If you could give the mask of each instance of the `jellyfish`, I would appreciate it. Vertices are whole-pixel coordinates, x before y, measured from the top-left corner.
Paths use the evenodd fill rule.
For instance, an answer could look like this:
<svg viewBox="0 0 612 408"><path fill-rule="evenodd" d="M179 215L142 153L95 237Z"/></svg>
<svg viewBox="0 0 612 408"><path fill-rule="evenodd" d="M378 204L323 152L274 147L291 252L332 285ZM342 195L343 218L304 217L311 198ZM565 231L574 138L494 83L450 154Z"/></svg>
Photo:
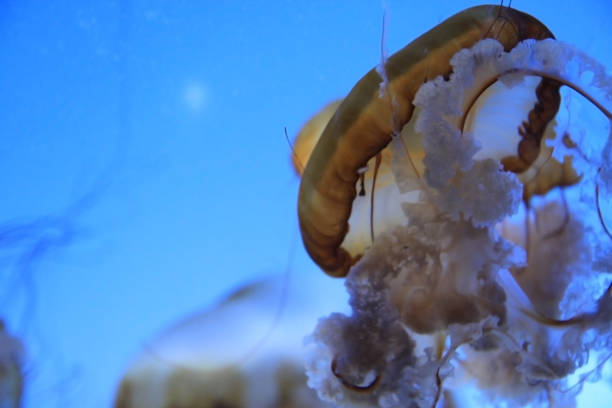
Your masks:
<svg viewBox="0 0 612 408"><path fill-rule="evenodd" d="M25 351L22 342L17 338L8 333L7 329L3 321L0 319L0 407L13 408L17 408L21 406L23 392L24 372L23 374L24 355Z"/></svg>
<svg viewBox="0 0 612 408"><path fill-rule="evenodd" d="M297 175L301 177L305 166L311 154L325 127L331 118L335 113L343 99L338 99L327 104L318 112L309 119L301 128L291 146L292 150L291 158L292 164Z"/></svg>
<svg viewBox="0 0 612 408"><path fill-rule="evenodd" d="M468 47L484 37L495 37L507 50L526 38L542 39L553 36L548 29L532 17L512 9L482 6L469 9L450 18L389 58L385 65L385 92L388 97L378 98L382 79L377 69L373 69L361 79L345 99L327 125L304 170L299 195L298 212L304 245L315 262L331 275L342 277L359 258L364 247L344 245L344 240L353 241L349 220L352 204L357 193L356 183L361 175L369 170L375 172L385 154L381 153L391 140L391 135L400 132L402 127L412 115L414 94L421 84L436 77L450 73L450 57L461 49ZM367 161L375 157L373 165Z"/></svg>
<svg viewBox="0 0 612 408"><path fill-rule="evenodd" d="M340 307L346 297L339 286L327 284L316 276L306 276L299 279L299 284L291 285L279 274L246 284L232 292L215 307L180 320L147 343L127 369L121 380L115 399L115 408L198 407L250 407L279 406L291 408L330 407L329 403L319 400L314 391L307 387L302 362L302 339L308 329L325 310ZM313 307L308 297L312 290L318 290L324 299ZM282 302L284 290L286 301Z"/></svg>
<svg viewBox="0 0 612 408"><path fill-rule="evenodd" d="M612 354L612 237L610 227L612 80L605 68L581 51L556 39L540 21L519 11L501 6L478 6L458 13L408 45L360 80L331 117L305 166L297 207L304 244L311 257L328 275L345 278L351 314L335 313L320 320L310 337L306 366L309 384L321 398L339 406L430 407L460 399L467 383L477 387L481 404L571 406L586 379L595 378ZM352 218L358 204L370 209L367 217ZM369 173L365 202L358 193ZM590 357L595 369L586 369ZM387 210L378 212L379 200Z"/></svg>

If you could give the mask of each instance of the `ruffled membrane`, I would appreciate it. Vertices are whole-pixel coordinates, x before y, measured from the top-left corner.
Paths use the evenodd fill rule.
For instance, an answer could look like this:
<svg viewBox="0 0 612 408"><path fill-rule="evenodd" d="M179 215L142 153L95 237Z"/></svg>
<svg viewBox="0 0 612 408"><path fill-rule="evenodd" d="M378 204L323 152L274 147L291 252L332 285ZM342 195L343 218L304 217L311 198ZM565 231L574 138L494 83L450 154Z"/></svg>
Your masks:
<svg viewBox="0 0 612 408"><path fill-rule="evenodd" d="M482 40L472 48L459 51L451 61L453 73L448 80L440 77L423 85L415 97L415 114L400 136L392 141L393 158L392 167L400 192L416 192L402 206L406 216L404 223L378 236L346 278L352 315L335 313L321 320L307 342L309 349L306 365L310 386L316 389L320 397L341 406L428 407L466 392L466 384L476 385L482 403L533 404L571 406L587 373L576 379L570 376L594 357L596 370L612 354L612 292L610 288L612 265L609 206L612 187L612 140L609 113L612 102L612 79L603 67L575 48L554 40L524 41L508 53L494 40ZM533 158L518 170L510 170L503 163L519 156L520 130L538 99L537 90L542 78L559 81L563 86L560 112L546 126L539 146L534 147ZM419 139L426 154L416 166L424 167L424 175L407 169L416 165L401 146Z"/></svg>

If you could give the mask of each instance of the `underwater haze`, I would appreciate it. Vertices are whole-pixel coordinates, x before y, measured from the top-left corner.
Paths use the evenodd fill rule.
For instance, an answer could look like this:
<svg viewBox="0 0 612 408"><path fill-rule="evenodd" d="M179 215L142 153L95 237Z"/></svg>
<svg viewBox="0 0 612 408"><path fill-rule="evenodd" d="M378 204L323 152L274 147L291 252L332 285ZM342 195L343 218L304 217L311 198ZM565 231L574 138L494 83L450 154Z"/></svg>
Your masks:
<svg viewBox="0 0 612 408"><path fill-rule="evenodd" d="M299 180L292 167L290 141L309 117L328 102L346 95L357 81L380 61L383 14L387 13L384 49L391 54L448 17L466 8L487 2L450 0L426 1L159 1L52 1L5 0L0 3L0 182L0 316L9 332L22 340L25 350L23 407L110 407L124 371L151 339L178 320L208 308L239 286L290 270L288 297L304 276L320 275L320 283L341 291L342 282L329 278L312 262L302 247L296 213ZM611 67L612 7L611 1L515 0L511 6L533 15L546 24L557 38L577 47L607 67ZM612 396L606 376L578 398L579 407L603 406ZM343 303L343 297L325 301ZM312 303L321 301L313 291Z"/></svg>

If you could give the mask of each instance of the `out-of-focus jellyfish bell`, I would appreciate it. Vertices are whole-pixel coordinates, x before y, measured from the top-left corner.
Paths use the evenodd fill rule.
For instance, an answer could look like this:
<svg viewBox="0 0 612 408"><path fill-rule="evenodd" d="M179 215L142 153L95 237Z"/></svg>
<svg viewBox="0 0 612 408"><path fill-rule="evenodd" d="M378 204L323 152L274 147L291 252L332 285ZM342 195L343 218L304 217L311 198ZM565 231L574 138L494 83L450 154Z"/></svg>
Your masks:
<svg viewBox="0 0 612 408"><path fill-rule="evenodd" d="M317 278L305 277L297 284L287 286L286 282L280 275L239 288L214 308L185 319L162 333L146 346L141 354L130 366L122 379L115 400L115 408L198 407L206 408L231 407L285 407L289 408L326 407L330 405L319 400L314 391L308 388L303 370L302 350L303 338L308 329L325 310L338 307L346 297L337 285L329 285ZM320 302L313 304L309 295L316 290L323 296Z"/></svg>
<svg viewBox="0 0 612 408"><path fill-rule="evenodd" d="M305 166L315 146L328 122L335 113L342 100L336 100L327 104L318 112L309 119L302 127L296 137L292 145L292 151L291 160L296 174L301 177Z"/></svg>
<svg viewBox="0 0 612 408"><path fill-rule="evenodd" d="M23 373L24 355L24 348L22 342L8 333L2 320L0 320L0 407L13 408L20 407L23 393L23 385L24 377Z"/></svg>
<svg viewBox="0 0 612 408"><path fill-rule="evenodd" d="M573 47L549 38L553 36L539 21L507 7L481 6L457 14L394 55L378 72L371 71L356 85L327 125L304 173L299 209L305 245L317 263L331 275L347 274L345 284L350 295L351 315L334 314L320 321L310 339L311 353L306 366L310 384L322 398L343 406L430 407L461 394L466 383L475 384L481 392L479 404L538 405L571 404L585 377L573 382L569 378L594 357L599 368L612 354L612 244L610 208L612 185L612 79L601 65ZM359 189L358 175L349 178L346 174L359 168L354 160L369 160L389 149L389 169L402 221L379 226L379 218L369 217L374 240L354 255L345 240L354 228L340 203L355 208L350 195ZM420 66L441 73L422 82ZM411 83L406 71L416 76L420 83ZM332 187L348 189L346 195L335 192ZM370 81L381 86L373 95Z"/></svg>

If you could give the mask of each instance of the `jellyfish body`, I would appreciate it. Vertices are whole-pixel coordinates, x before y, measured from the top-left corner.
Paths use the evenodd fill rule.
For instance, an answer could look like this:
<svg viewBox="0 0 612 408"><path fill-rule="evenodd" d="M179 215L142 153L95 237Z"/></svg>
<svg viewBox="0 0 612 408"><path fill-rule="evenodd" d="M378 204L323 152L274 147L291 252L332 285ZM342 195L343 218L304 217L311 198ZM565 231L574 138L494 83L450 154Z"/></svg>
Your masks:
<svg viewBox="0 0 612 408"><path fill-rule="evenodd" d="M287 285L282 276L274 276L239 288L214 308L182 320L153 339L130 365L122 379L115 400L115 408L211 407L249 407L278 406L299 408L330 406L317 398L315 393L307 387L300 354L303 336L324 310L341 306L341 299L345 298L339 287L309 276L300 279L300 285ZM325 294L329 302L321 302L319 307L312 308L307 295L315 288ZM280 304L284 291L288 291L286 302ZM281 314L275 321L275 314L279 309Z"/></svg>
<svg viewBox="0 0 612 408"><path fill-rule="evenodd" d="M24 348L22 342L17 338L9 334L4 324L0 319L0 407L13 408L17 408L21 406L23 391L23 385L24 377L23 373L24 355Z"/></svg>
<svg viewBox="0 0 612 408"><path fill-rule="evenodd" d="M451 72L450 59L458 50L471 46L483 38L494 37L508 50L512 48L520 41L529 38L540 39L552 37L551 32L542 24L531 16L509 8L493 6L478 6L459 13L443 22L389 58L383 69L386 77L382 91L383 78L376 69L372 69L354 87L328 123L305 168L299 192L298 213L304 245L312 258L325 272L333 276L345 276L350 268L359 258L364 250L363 246L354 247L345 243L346 236L351 233L349 222L353 202L357 194L357 183L364 170L368 168L368 162L385 148L391 140L393 134L399 134L406 123L411 119L414 108L412 103L415 93L423 83ZM385 97L378 97L381 92L387 93ZM348 242L360 240L349 237Z"/></svg>
<svg viewBox="0 0 612 408"><path fill-rule="evenodd" d="M388 229L403 219L403 214L400 204L400 192L396 184L396 179L392 173L393 161L391 149L383 149L379 155L371 159L365 167L359 171L359 179L357 185L357 194L352 204L351 213L348 222L351 228L351 233L344 237L343 247L350 249L351 253L360 254L371 244L374 233L372 220L376 220L376 232L380 232ZM292 160L297 174L301 176L305 166L312 154L314 148L324 130L343 100L338 100L328 104L307 121L300 130L294 142ZM410 140L407 145L412 156L422 160L423 152L417 140ZM367 171L367 169L377 169L374 171Z"/></svg>
<svg viewBox="0 0 612 408"><path fill-rule="evenodd" d="M345 281L352 309L350 316L337 313L321 320L309 340L312 348L306 364L310 384L322 398L342 406L431 407L453 394L461 394L467 384L475 384L481 393L479 405L538 406L571 406L585 379L593 373L587 370L574 383L568 378L582 368L592 356L598 371L612 354L612 237L609 233L612 153L612 79L604 68L577 49L552 39L528 39L509 46L502 41L484 38L448 57L450 74L430 79L415 90L413 124L398 131L391 126L391 169L400 197L403 221L378 235L350 269ZM416 159L407 146L417 139L424 156ZM390 103L392 114L401 117L403 105ZM323 141L346 101L321 136ZM347 134L338 135L338 147ZM320 151L317 144L310 163ZM409 200L404 194L417 191ZM590 119L599 114L599 122Z"/></svg>
<svg viewBox="0 0 612 408"><path fill-rule="evenodd" d="M293 142L291 160L296 174L301 177L305 165L308 161L317 142L320 138L323 131L331 118L335 113L342 101L341 99L330 102L326 105L318 112L309 119L302 127Z"/></svg>

